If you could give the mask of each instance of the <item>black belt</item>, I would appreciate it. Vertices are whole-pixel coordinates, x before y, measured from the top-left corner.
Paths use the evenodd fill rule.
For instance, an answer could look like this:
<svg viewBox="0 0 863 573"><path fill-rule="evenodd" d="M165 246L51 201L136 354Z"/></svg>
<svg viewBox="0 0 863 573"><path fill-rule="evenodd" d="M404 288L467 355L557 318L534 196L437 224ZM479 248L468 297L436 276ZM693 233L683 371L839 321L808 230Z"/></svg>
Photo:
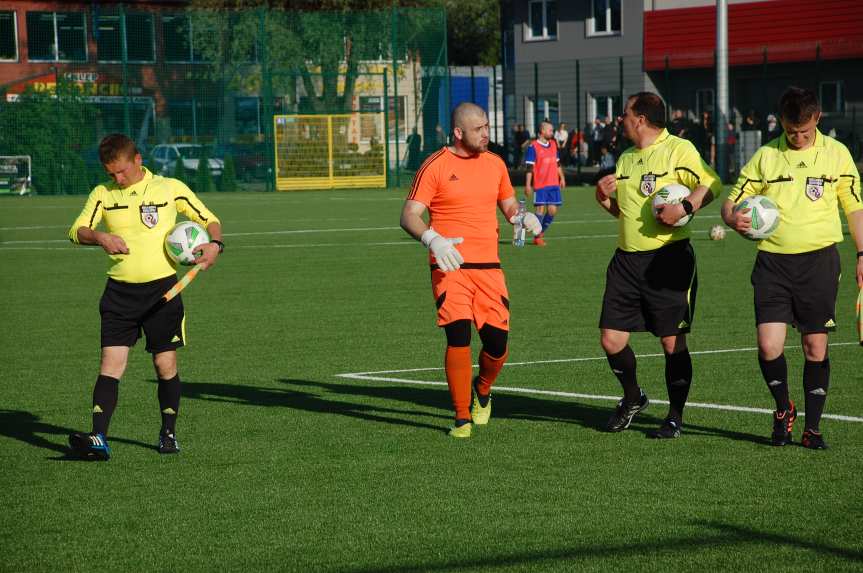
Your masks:
<svg viewBox="0 0 863 573"><path fill-rule="evenodd" d="M460 265L460 269L500 269L502 265L498 262L493 263L489 262L490 263L463 263ZM440 269L437 264L432 264L430 268L432 271Z"/></svg>

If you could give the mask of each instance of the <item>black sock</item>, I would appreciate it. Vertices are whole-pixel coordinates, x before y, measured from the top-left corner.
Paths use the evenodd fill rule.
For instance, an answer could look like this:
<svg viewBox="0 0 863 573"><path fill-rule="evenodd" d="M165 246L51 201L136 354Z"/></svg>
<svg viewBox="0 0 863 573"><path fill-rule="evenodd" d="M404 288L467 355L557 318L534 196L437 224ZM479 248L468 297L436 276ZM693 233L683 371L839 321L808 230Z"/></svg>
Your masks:
<svg viewBox="0 0 863 573"><path fill-rule="evenodd" d="M669 410L669 416L681 423L685 405L691 385L693 371L690 353L687 348L679 352L665 355L665 370L666 384L670 403Z"/></svg>
<svg viewBox="0 0 863 573"><path fill-rule="evenodd" d="M636 358L630 346L626 345L619 353L612 355L607 353L607 360L613 372L619 381L623 389L625 401L629 403L635 403L639 402L641 395L641 390L637 383L636 374Z"/></svg>
<svg viewBox="0 0 863 573"><path fill-rule="evenodd" d="M789 395L787 381L787 364L783 353L780 356L770 361L768 361L759 356L759 364L761 371L769 390L774 398L777 411L784 411L790 409Z"/></svg>
<svg viewBox="0 0 863 573"><path fill-rule="evenodd" d="M171 434L175 433L175 427L181 393L181 382L178 374L168 380L158 379L158 398L160 407L162 422L161 432Z"/></svg>
<svg viewBox="0 0 863 573"><path fill-rule="evenodd" d="M118 389L119 379L99 374L93 391L92 432L107 435L109 425L118 401Z"/></svg>
<svg viewBox="0 0 863 573"><path fill-rule="evenodd" d="M819 425L826 400L829 384L830 368L829 359L825 358L822 362L805 361L803 376L803 381L805 396L805 422L804 426L806 430L819 431Z"/></svg>

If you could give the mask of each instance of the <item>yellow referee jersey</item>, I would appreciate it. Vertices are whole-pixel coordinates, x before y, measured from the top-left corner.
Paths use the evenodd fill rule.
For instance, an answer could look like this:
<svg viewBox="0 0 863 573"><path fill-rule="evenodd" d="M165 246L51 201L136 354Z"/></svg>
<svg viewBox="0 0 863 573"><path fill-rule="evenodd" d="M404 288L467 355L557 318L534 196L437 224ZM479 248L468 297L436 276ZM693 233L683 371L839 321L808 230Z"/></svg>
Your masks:
<svg viewBox="0 0 863 573"><path fill-rule="evenodd" d="M842 241L843 235L837 202L841 204L846 216L863 208L860 189L860 176L849 151L843 144L817 131L814 144L806 150L796 150L789 148L784 134L761 147L743 168L737 182L729 194L729 199L737 204L750 195L763 194L775 203L780 213L780 224L772 236L758 242L758 249L768 252L788 254L802 253L817 250Z"/></svg>
<svg viewBox="0 0 863 573"><path fill-rule="evenodd" d="M185 184L178 180L155 175L145 168L143 180L123 189L113 182L96 186L91 192L84 208L69 230L68 235L73 242L78 243L77 231L81 227L95 229L103 218L107 232L122 237L128 248L129 254L109 255L113 265L108 270L108 276L118 281L130 283L140 283L152 281L175 274L175 266L165 253L164 238L176 222L178 212L204 226L219 220L195 195Z"/></svg>
<svg viewBox="0 0 863 573"><path fill-rule="evenodd" d="M699 185L705 185L718 199L722 190L721 181L713 169L703 161L691 142L671 135L664 128L658 138L649 146L643 149L631 147L620 156L616 168L617 187L616 196L620 211L618 248L628 252L650 251L660 248L667 244L687 238L692 234L688 225L681 227L669 227L656 221L652 209L652 201L656 191L671 183L679 183L693 190Z"/></svg>

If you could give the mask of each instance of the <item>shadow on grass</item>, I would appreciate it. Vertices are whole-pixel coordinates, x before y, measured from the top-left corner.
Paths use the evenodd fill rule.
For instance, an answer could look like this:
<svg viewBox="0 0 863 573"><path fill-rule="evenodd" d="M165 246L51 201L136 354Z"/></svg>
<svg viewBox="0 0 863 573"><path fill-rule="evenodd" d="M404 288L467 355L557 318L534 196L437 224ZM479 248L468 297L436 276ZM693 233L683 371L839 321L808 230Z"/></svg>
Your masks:
<svg viewBox="0 0 863 573"><path fill-rule="evenodd" d="M268 407L282 407L317 413L341 415L380 423L395 424L437 431L442 431L444 425L434 425L418 421L417 418L447 419L447 416L411 409L392 408L363 403L355 403L342 400L333 400L321 395L291 388L272 388L218 383L183 381L183 397L218 402ZM288 386L325 388L332 386L335 391L340 385L331 385L313 381L294 379L281 379L278 381Z"/></svg>
<svg viewBox="0 0 863 573"><path fill-rule="evenodd" d="M284 407L318 413L342 415L381 423L396 424L444 432L452 418L449 394L444 386L427 387L408 385L353 384L346 382L332 383L302 379L283 378L278 381L286 387L278 388L184 381L183 394L186 398L269 407ZM493 418L546 422L560 422L574 424L603 433L609 416L613 413L614 404L592 405L579 402L565 401L504 392L495 395ZM684 436L713 435L737 441L745 441L768 446L771 442L766 437L720 428L684 423ZM661 414L640 414L634 421L630 431L641 432L646 436L663 422L665 412L660 410ZM364 400L359 403L349 397L402 402L418 407L397 408L380 405ZM419 417L442 422L439 426L417 421ZM440 413L428 412L423 409L440 409Z"/></svg>
<svg viewBox="0 0 863 573"><path fill-rule="evenodd" d="M56 461L87 461L74 454L66 444L69 434L77 430L44 422L36 415L30 412L18 410L8 410L2 409L0 413L0 435L37 447L62 454L58 457L47 458ZM137 441L111 436L109 441L129 444L155 450L157 446ZM55 439L49 437L62 437L62 442L58 443Z"/></svg>
<svg viewBox="0 0 863 573"><path fill-rule="evenodd" d="M615 545L588 546L577 548L547 549L522 552L517 552L463 559L451 559L439 562L406 562L395 565L381 566L348 567L339 570L348 573L395 573L487 570L496 568L531 567L558 570L577 570L581 567L573 560L613 560L627 568L638 569L638 558L662 554L672 561L674 553L684 553L690 556L701 550L713 551L721 549L728 553L745 551L749 548L763 546L775 550L781 547L784 551L793 550L806 550L815 554L813 558L820 561L825 558L841 560L852 564L863 563L863 552L856 549L841 547L822 542L815 542L805 537L760 530L726 523L700 520L689 524L703 529L691 535L657 539L636 543L622 543Z"/></svg>

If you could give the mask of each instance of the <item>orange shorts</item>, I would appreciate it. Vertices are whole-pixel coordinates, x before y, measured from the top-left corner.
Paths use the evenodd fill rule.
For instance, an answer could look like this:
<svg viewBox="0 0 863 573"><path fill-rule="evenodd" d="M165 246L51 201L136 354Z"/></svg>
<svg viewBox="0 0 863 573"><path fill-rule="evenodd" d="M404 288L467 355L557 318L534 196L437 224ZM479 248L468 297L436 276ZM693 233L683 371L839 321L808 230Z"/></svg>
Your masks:
<svg viewBox="0 0 863 573"><path fill-rule="evenodd" d="M508 331L510 318L508 293L503 272L500 268L482 269L462 269L446 273L438 269L432 270L432 281L433 293L437 308L437 325L442 326L458 320L472 320L478 330L487 324Z"/></svg>

